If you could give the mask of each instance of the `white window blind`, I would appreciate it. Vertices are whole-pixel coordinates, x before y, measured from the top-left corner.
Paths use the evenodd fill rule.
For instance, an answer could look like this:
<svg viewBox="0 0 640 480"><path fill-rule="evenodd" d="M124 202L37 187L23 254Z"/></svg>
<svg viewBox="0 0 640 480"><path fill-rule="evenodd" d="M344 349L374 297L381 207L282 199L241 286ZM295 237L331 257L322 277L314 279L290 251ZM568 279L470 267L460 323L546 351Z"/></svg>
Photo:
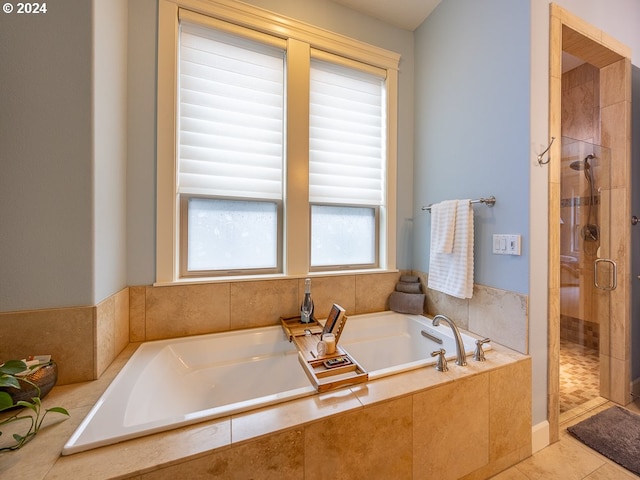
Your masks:
<svg viewBox="0 0 640 480"><path fill-rule="evenodd" d="M386 155L386 116L384 79L372 74L314 58L311 63L310 98L310 135L309 194L310 202L317 203L364 205L382 205L384 201L384 186Z"/></svg>
<svg viewBox="0 0 640 480"><path fill-rule="evenodd" d="M282 199L284 86L284 50L227 33L182 22L180 32L179 91L178 193L182 194L214 196L230 198Z"/></svg>

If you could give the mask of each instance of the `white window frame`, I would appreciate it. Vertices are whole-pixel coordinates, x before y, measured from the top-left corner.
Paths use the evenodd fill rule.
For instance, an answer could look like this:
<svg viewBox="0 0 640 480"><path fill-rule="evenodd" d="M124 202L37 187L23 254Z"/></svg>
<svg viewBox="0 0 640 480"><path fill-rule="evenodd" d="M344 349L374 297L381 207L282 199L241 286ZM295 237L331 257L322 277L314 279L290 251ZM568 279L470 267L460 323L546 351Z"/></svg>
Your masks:
<svg viewBox="0 0 640 480"><path fill-rule="evenodd" d="M346 64L363 63L386 71L387 111L387 133L386 198L385 207L380 209L379 270L396 270L396 244L397 123L398 67L400 56L395 53L233 0L161 0L159 4L158 23L157 127L156 270L156 285L196 280L180 278L180 208L175 167L177 147L176 129L179 16L184 16L210 26L235 33L246 28L281 38L287 41L287 78L308 79L312 52L320 51L343 58ZM307 275L310 269L310 215L308 183L299 180L308 177L308 161L309 151L308 128L309 104L308 90L295 88L295 82L287 82L287 100L288 118L292 115L308 121L286 122L285 211L283 273L269 276L288 276L297 277ZM211 281L215 278L200 278L199 281ZM228 281L229 277L219 278Z"/></svg>

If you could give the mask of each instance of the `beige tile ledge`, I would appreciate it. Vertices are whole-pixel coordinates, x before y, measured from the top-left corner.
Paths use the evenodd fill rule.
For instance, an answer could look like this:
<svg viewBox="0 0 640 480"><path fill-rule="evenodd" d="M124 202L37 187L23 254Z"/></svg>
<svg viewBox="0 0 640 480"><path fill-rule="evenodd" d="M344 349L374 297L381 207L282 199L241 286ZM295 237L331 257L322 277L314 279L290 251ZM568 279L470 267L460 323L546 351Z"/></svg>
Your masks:
<svg viewBox="0 0 640 480"><path fill-rule="evenodd" d="M275 433L294 429L332 417L451 383L459 379L475 375L524 360L529 358L496 344L487 353L487 362L475 362L469 358L467 367L460 367L451 362L447 373L436 372L432 367L422 368L372 381L361 385L303 398L245 413L188 426L64 457L60 453L64 444L105 389L139 345L131 344L122 352L99 380L54 388L44 401L44 407L58 405L67 408L71 414L69 419L53 414L47 418L47 424L35 439L19 451L0 454L0 476L18 480L83 478L90 479L123 478L139 475L210 454L212 450L220 450Z"/></svg>

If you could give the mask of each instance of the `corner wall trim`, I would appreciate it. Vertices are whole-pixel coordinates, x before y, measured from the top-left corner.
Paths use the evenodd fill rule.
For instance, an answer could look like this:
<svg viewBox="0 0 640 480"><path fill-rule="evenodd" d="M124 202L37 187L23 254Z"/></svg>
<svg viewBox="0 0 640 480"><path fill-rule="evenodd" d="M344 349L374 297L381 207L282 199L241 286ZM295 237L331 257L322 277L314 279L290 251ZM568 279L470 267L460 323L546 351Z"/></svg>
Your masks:
<svg viewBox="0 0 640 480"><path fill-rule="evenodd" d="M532 427L532 455L549 445L549 422L546 420L537 424Z"/></svg>

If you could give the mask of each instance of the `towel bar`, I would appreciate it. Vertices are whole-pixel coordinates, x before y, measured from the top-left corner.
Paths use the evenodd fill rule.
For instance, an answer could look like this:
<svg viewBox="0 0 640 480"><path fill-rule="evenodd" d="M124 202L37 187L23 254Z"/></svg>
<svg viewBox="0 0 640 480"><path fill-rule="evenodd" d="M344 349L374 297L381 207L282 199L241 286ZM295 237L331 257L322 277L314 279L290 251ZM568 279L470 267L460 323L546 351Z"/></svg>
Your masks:
<svg viewBox="0 0 640 480"><path fill-rule="evenodd" d="M492 207L496 204L496 200L495 196L491 196L487 198L485 198L475 199L470 201L471 204L479 203L483 203L487 205L488 207ZM431 211L432 204L430 204L430 205L422 207L422 210Z"/></svg>

